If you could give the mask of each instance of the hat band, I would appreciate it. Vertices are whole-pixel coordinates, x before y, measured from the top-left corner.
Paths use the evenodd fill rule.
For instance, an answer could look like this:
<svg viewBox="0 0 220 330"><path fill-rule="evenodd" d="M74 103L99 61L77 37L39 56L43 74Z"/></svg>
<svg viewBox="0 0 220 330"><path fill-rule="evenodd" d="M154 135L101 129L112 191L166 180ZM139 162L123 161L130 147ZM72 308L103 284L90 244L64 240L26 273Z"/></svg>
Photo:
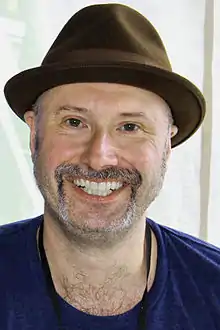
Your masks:
<svg viewBox="0 0 220 330"><path fill-rule="evenodd" d="M82 49L76 50L63 54L61 54L57 51L49 54L51 55L46 56L43 62L42 61L42 66L47 66L62 65L63 67L75 64L87 65L92 64L111 64L130 63L155 67L172 72L172 68L167 58L166 62L162 56L157 55L157 59L154 59L134 53L130 53L122 51L118 51L110 49Z"/></svg>

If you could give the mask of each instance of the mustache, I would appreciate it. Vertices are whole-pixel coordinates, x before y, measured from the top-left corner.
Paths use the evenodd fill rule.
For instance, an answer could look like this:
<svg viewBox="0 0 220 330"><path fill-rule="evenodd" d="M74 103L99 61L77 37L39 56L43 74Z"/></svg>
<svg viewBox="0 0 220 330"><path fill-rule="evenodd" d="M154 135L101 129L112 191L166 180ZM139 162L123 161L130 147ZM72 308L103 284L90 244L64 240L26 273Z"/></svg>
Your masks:
<svg viewBox="0 0 220 330"><path fill-rule="evenodd" d="M58 184L58 186L62 185L64 179L71 181L75 179L82 178L86 180L90 180L94 179L99 180L116 180L121 182L125 184L128 184L134 187L140 186L142 182L142 177L139 171L135 169L129 169L117 167L109 167L100 171L96 171L93 169L89 168L86 170L78 165L69 164L65 163L58 166L55 171L55 178Z"/></svg>

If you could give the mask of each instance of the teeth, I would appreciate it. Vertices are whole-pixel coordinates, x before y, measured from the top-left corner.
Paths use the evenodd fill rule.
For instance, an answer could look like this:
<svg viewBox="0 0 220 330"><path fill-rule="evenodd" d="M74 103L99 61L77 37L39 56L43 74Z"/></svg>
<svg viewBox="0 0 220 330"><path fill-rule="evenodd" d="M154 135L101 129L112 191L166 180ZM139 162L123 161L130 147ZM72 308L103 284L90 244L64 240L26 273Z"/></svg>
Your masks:
<svg viewBox="0 0 220 330"><path fill-rule="evenodd" d="M74 183L82 189L89 194L91 194L101 196L106 196L112 193L113 190L115 190L119 189L122 185L122 183L118 182L97 182L93 182L86 180L81 179L77 179L73 181L75 182Z"/></svg>
<svg viewBox="0 0 220 330"><path fill-rule="evenodd" d="M110 195L112 192L112 190L106 191L101 192L103 191L97 191L99 190L94 191L90 189L89 189L86 187L80 189L84 190L86 193L87 193L91 195L104 196Z"/></svg>
<svg viewBox="0 0 220 330"><path fill-rule="evenodd" d="M114 190L115 188L116 190L117 184L116 182L112 182L111 190L112 188Z"/></svg>
<svg viewBox="0 0 220 330"><path fill-rule="evenodd" d="M82 179L76 181L79 181L79 185L82 186L84 185L84 180Z"/></svg>
<svg viewBox="0 0 220 330"><path fill-rule="evenodd" d="M112 185L112 183L111 182L107 182L106 185L106 189L109 190L111 189Z"/></svg>
<svg viewBox="0 0 220 330"><path fill-rule="evenodd" d="M106 183L104 182L99 183L97 184L99 191L105 191L106 189Z"/></svg>
<svg viewBox="0 0 220 330"><path fill-rule="evenodd" d="M116 184L116 189L119 189L122 185L118 182Z"/></svg>
<svg viewBox="0 0 220 330"><path fill-rule="evenodd" d="M92 189L93 191L98 189L98 184L95 182L91 182L90 187L91 187L91 191Z"/></svg>

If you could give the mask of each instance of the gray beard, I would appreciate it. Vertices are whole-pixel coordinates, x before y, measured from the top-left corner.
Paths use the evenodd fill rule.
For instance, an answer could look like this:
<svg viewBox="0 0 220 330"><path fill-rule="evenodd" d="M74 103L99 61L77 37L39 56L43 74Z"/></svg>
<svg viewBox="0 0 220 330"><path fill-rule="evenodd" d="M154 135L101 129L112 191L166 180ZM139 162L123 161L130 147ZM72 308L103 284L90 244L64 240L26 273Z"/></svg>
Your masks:
<svg viewBox="0 0 220 330"><path fill-rule="evenodd" d="M34 173L37 185L45 200L45 208L57 225L62 231L66 238L71 242L86 247L108 248L122 241L143 218L144 213L152 202L156 199L162 187L167 167L166 162L166 155L167 149L165 148L160 167L147 182L138 195L138 189L141 185L141 182L135 181L135 176L133 177L134 183L131 187L131 196L123 216L107 226L100 228L89 228L89 218L80 222L80 215L74 219L74 214L69 212L74 209L74 201L69 199L65 192L63 177L59 179L57 174L54 175L57 182L57 191L53 192L51 188L50 179L48 175L41 170L40 163L39 150L36 151L33 157L34 167ZM113 173L108 172L108 177L117 179L117 169L113 169ZM59 169L62 173L62 166L65 167L66 165L59 165ZM129 176L128 174L127 180L129 180ZM118 174L119 176L123 174ZM88 209L88 214L90 213Z"/></svg>
<svg viewBox="0 0 220 330"><path fill-rule="evenodd" d="M75 222L69 215L69 211L71 208L71 201L69 206L67 195L66 197L63 189L60 189L59 194L58 211L58 215L59 221L65 231L65 235L68 236L68 240L73 241L79 245L83 246L87 246L99 248L109 248L117 243L122 241L127 235L137 222L137 220L139 217L139 213L136 206L135 198L132 195L126 210L123 217L122 217L112 224L101 228L90 228L89 223L89 215L87 222L83 221L79 218ZM97 213L97 217L99 216Z"/></svg>
<svg viewBox="0 0 220 330"><path fill-rule="evenodd" d="M145 211L158 195L161 189L164 175L160 179L156 186L148 186L147 193L145 193L145 198L138 202L137 198L132 194L126 210L123 216L112 224L111 223L107 226L103 228L89 228L89 216L90 210L88 210L88 219L85 223L85 219L80 220L80 214L78 219L73 219L74 215L69 213L73 210L72 202L65 193L63 186L59 187L58 191L58 203L54 202L56 196L51 195L46 185L41 184L40 180L36 179L39 188L45 200L45 207L56 224L62 231L69 242L86 247L110 248L112 246L125 239L128 234L141 220Z"/></svg>

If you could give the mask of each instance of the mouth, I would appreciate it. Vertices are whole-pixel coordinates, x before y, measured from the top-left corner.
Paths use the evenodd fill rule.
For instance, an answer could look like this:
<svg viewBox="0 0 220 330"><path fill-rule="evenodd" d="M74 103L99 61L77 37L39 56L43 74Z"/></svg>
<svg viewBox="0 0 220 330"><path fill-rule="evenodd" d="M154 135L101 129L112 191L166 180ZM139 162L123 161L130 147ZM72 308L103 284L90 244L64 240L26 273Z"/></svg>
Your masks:
<svg viewBox="0 0 220 330"><path fill-rule="evenodd" d="M77 179L73 180L74 185L89 195L103 197L109 196L115 192L119 190L125 186L122 182L116 181L103 181L99 182L95 181L91 181L82 179Z"/></svg>

